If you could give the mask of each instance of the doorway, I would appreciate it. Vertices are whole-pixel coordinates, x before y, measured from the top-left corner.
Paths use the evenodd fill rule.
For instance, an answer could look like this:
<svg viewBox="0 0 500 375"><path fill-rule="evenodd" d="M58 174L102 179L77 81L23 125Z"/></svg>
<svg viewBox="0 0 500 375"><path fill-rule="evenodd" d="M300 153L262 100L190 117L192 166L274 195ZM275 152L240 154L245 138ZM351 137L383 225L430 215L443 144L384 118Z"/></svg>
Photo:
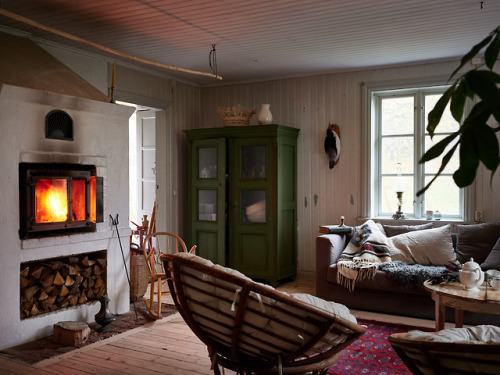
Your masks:
<svg viewBox="0 0 500 375"><path fill-rule="evenodd" d="M156 113L154 109L137 107L136 112L131 116L129 124L129 214L131 228L135 229L136 225L140 226L143 220L144 214L150 220L156 197L157 184L156 179Z"/></svg>

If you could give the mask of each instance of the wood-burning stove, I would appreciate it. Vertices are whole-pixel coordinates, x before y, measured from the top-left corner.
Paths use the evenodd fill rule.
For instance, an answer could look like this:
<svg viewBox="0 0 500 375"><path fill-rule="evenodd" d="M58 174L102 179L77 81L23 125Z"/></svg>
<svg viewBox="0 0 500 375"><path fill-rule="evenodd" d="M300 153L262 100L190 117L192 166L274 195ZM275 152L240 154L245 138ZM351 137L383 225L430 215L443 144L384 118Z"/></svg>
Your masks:
<svg viewBox="0 0 500 375"><path fill-rule="evenodd" d="M96 177L96 167L91 165L71 164L33 163L19 163L20 220L20 228L19 233L21 239L36 238L78 232L94 232L96 228L96 222L102 222L103 216L103 204L102 177Z"/></svg>

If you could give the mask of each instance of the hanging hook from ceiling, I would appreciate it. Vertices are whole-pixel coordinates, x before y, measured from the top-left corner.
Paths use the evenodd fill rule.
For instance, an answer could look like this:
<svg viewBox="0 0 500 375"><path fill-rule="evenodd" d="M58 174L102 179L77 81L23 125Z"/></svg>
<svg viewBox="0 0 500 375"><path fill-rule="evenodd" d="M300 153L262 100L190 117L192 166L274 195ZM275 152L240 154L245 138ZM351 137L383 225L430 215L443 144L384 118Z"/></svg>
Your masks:
<svg viewBox="0 0 500 375"><path fill-rule="evenodd" d="M218 78L217 67L216 47L216 45L214 44L212 44L212 49L209 53L209 65L212 70L212 72L215 76L215 78Z"/></svg>

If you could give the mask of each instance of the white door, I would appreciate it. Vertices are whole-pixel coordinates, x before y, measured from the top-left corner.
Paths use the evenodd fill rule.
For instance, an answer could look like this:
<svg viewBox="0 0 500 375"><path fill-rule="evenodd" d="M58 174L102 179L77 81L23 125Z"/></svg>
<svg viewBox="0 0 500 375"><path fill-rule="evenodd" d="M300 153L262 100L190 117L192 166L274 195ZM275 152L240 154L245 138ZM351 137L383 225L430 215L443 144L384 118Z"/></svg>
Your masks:
<svg viewBox="0 0 500 375"><path fill-rule="evenodd" d="M137 132L137 202L137 216L139 226L142 221L143 215L147 215L150 220L156 194L156 127L155 112L150 110L139 110L136 112Z"/></svg>

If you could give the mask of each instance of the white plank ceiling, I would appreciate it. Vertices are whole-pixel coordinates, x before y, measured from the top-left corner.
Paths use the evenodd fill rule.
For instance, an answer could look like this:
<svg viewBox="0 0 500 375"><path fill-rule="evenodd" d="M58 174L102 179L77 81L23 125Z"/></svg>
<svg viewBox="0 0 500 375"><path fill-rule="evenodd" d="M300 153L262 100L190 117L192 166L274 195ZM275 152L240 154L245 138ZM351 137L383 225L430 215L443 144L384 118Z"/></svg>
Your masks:
<svg viewBox="0 0 500 375"><path fill-rule="evenodd" d="M353 70L367 69L454 59L461 56L500 24L500 0L245 0L31 0L0 0L1 8L54 28L125 53L161 63L211 73L208 56L212 44L216 44L218 72L222 80L159 69L170 75L204 86ZM0 27L22 31L36 40L53 42L85 50L119 60L125 60L0 15Z"/></svg>

